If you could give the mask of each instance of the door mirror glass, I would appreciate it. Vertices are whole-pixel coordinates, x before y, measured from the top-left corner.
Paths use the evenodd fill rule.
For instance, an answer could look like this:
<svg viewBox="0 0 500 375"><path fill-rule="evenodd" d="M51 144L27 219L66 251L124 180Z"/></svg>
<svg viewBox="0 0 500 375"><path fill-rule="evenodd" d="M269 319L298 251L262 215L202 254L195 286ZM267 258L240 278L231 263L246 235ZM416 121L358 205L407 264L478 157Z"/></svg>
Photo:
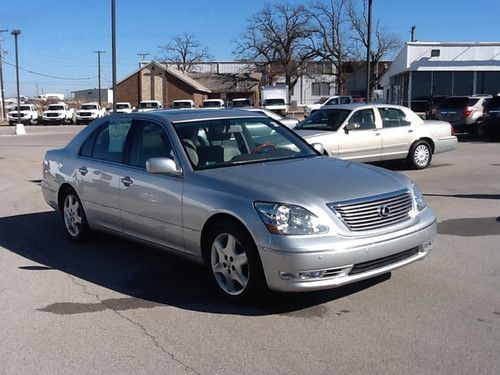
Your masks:
<svg viewBox="0 0 500 375"><path fill-rule="evenodd" d="M359 123L355 122L349 122L345 127L344 129L346 133L353 130L359 129L362 126Z"/></svg>
<svg viewBox="0 0 500 375"><path fill-rule="evenodd" d="M174 160L170 158L164 157L160 157L158 158L151 158L146 161L146 169L149 173L154 174L160 174L181 175L181 170L177 166Z"/></svg>

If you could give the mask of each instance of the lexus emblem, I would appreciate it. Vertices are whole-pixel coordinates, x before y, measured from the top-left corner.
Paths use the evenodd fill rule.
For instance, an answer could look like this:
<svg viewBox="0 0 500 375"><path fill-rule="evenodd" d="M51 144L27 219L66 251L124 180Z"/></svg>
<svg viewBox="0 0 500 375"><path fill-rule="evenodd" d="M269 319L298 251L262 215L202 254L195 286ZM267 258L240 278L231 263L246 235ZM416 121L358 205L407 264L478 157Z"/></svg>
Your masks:
<svg viewBox="0 0 500 375"><path fill-rule="evenodd" d="M389 206L385 205L382 206L381 205L378 211L379 216L384 217L388 217L390 213L390 209Z"/></svg>

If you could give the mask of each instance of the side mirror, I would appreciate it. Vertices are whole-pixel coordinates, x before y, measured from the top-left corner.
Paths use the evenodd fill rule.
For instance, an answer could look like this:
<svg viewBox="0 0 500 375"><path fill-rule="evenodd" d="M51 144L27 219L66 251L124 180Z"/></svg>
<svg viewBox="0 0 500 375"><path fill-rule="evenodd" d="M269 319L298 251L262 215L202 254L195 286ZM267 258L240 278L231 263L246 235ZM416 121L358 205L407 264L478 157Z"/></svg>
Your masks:
<svg viewBox="0 0 500 375"><path fill-rule="evenodd" d="M303 118L304 116L304 120L305 119L310 116L306 115L308 114L304 114Z"/></svg>
<svg viewBox="0 0 500 375"><path fill-rule="evenodd" d="M319 154L324 155L325 155L325 150L323 144L319 143L312 143L311 145Z"/></svg>
<svg viewBox="0 0 500 375"><path fill-rule="evenodd" d="M146 169L148 173L155 174L167 174L171 175L180 176L182 172L177 166L174 160L170 158L166 157L159 158L151 158L146 161Z"/></svg>
<svg viewBox="0 0 500 375"><path fill-rule="evenodd" d="M344 128L345 133L348 134L349 132L349 131L358 129L360 128L360 124L358 123L348 123Z"/></svg>

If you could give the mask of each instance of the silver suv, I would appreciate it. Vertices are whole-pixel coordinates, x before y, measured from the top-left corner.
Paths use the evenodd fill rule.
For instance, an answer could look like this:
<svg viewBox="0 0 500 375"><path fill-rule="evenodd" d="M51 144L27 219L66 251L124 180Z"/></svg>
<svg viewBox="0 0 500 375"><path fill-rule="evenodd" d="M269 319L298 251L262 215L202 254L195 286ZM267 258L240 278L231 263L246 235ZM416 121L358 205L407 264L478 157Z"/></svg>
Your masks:
<svg viewBox="0 0 500 375"><path fill-rule="evenodd" d="M452 96L445 99L438 108L435 119L450 122L456 132L476 133L478 123L483 119L483 110L484 106L491 97L490 95L481 96Z"/></svg>

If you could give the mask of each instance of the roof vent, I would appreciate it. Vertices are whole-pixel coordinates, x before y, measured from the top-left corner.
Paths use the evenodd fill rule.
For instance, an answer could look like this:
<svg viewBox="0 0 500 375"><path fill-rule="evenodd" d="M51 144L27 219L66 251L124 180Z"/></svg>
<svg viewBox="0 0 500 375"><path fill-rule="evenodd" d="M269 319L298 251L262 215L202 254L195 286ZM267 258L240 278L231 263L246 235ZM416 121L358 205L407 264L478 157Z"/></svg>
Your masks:
<svg viewBox="0 0 500 375"><path fill-rule="evenodd" d="M439 57L440 55L440 50L438 49L432 49L431 52L431 57Z"/></svg>

